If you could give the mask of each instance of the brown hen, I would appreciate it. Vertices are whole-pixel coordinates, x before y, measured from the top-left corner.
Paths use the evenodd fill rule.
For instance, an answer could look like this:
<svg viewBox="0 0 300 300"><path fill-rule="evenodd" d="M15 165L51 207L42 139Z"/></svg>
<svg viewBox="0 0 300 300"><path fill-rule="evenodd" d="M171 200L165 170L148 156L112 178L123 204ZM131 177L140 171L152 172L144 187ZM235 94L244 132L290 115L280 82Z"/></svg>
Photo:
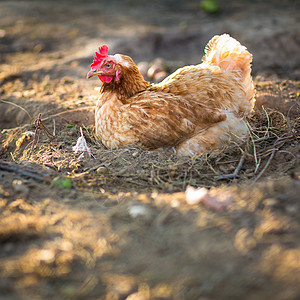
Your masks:
<svg viewBox="0 0 300 300"><path fill-rule="evenodd" d="M182 67L158 84L151 84L144 80L136 65L130 57L118 54L109 56L107 46L102 46L96 54L95 59L87 76L89 78L97 75L103 83L100 92L100 97L96 104L95 117L96 135L107 148L132 147L150 150L167 147L173 149L178 155L193 155L205 153L221 146L232 136L236 138L247 135L247 128L244 118L250 114L254 106L254 88L251 76L251 66L252 56L245 47L227 34L212 38L205 49L205 55L201 64Z"/></svg>

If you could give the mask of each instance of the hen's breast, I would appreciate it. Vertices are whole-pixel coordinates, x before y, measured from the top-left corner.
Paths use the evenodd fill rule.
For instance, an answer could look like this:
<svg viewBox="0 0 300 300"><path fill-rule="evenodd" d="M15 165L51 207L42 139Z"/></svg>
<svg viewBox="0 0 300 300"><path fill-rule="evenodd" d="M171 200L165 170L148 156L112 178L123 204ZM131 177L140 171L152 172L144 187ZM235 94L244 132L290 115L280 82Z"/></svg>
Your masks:
<svg viewBox="0 0 300 300"><path fill-rule="evenodd" d="M109 97L107 101L103 101L103 97L99 99L96 105L95 114L95 119L96 137L99 138L104 145L109 148L114 148L125 147L131 144L134 144L135 140L133 137L131 128L120 116L120 107L123 105L117 99L113 97Z"/></svg>

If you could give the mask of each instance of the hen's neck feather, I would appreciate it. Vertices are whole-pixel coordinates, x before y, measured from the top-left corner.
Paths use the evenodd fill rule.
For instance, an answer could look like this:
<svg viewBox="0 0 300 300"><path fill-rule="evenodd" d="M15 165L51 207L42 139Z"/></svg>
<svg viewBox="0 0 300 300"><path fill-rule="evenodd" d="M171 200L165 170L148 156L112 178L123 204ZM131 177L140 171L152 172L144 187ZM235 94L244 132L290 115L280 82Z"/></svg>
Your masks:
<svg viewBox="0 0 300 300"><path fill-rule="evenodd" d="M130 102L130 98L136 94L145 90L151 85L147 80L146 82L134 63L130 58L130 63L129 67L121 66L121 72L119 80L117 81L114 79L112 82L103 84L101 90L101 94L109 94L113 93L121 102L125 104Z"/></svg>

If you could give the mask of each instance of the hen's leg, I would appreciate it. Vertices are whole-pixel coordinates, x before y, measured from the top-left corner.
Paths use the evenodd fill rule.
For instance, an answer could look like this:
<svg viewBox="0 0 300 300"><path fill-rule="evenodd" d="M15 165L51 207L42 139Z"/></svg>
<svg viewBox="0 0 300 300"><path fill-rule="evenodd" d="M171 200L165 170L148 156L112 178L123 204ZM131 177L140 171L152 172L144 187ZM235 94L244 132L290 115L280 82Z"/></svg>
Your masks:
<svg viewBox="0 0 300 300"><path fill-rule="evenodd" d="M186 140L174 148L177 155L182 155L186 156L201 154L217 149L224 145L232 137L238 139L243 137L247 135L248 130L246 125L243 119L238 118L234 117L229 117L227 120L214 125L200 132L196 135Z"/></svg>

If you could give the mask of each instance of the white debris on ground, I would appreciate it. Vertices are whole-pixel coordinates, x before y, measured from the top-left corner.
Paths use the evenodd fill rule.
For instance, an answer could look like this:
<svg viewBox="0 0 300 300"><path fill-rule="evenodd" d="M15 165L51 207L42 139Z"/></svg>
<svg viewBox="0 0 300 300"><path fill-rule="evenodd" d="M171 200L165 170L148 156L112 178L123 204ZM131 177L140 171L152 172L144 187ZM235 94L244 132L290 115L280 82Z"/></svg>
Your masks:
<svg viewBox="0 0 300 300"><path fill-rule="evenodd" d="M35 132L33 131L27 131L23 133L22 134L22 135L29 136L34 136Z"/></svg>
<svg viewBox="0 0 300 300"><path fill-rule="evenodd" d="M233 197L231 193L227 192L218 192L218 193L211 191L204 187L200 188L195 188L191 186L187 186L185 193L186 202L190 205L194 205L197 204L202 203L206 206L217 211L222 211L228 207L233 200Z"/></svg>
<svg viewBox="0 0 300 300"><path fill-rule="evenodd" d="M149 213L147 208L141 205L131 205L128 209L129 215L133 218L142 217L148 215Z"/></svg>
<svg viewBox="0 0 300 300"><path fill-rule="evenodd" d="M204 199L209 197L209 191L208 189L204 187L200 188L195 188L191 186L187 186L185 193L186 198L186 202L191 205L198 204L204 201Z"/></svg>
<svg viewBox="0 0 300 300"><path fill-rule="evenodd" d="M78 139L76 145L72 147L73 150L75 154L80 153L79 159L80 159L85 156L83 155L86 153L89 155L87 156L92 156L91 150L89 148L83 134L82 128L80 127L81 136Z"/></svg>

